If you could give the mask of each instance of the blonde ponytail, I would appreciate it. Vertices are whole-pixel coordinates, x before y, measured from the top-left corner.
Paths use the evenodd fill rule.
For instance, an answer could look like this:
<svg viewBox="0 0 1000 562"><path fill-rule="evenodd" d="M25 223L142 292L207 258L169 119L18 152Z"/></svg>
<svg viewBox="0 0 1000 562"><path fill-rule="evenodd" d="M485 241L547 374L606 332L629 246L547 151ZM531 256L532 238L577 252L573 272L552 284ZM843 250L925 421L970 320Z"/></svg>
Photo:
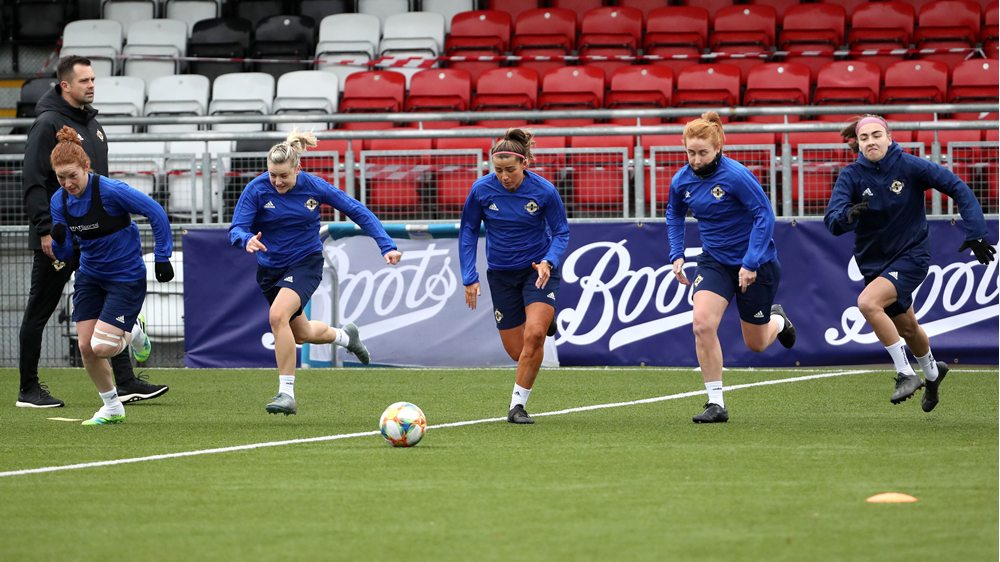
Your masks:
<svg viewBox="0 0 1000 562"><path fill-rule="evenodd" d="M268 154L268 161L275 164L283 164L287 162L294 170L299 166L299 156L303 153L310 147L316 147L318 143L316 138L312 132L302 132L296 126L288 135L286 140L272 147Z"/></svg>

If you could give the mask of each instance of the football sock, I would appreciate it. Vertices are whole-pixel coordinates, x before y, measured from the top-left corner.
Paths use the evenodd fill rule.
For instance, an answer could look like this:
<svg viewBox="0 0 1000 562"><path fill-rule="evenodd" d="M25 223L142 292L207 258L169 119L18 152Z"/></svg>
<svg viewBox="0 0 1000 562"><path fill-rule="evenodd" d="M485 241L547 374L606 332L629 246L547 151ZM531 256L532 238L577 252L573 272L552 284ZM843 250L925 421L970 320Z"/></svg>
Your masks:
<svg viewBox="0 0 1000 562"><path fill-rule="evenodd" d="M117 389L113 388L112 390L104 393L99 393L104 405L97 413L101 415L117 415L124 414L124 408L119 399Z"/></svg>
<svg viewBox="0 0 1000 562"><path fill-rule="evenodd" d="M918 363L922 370L927 381L934 381L938 376L938 368L935 360L930 350L925 356L916 358Z"/></svg>
<svg viewBox="0 0 1000 562"><path fill-rule="evenodd" d="M288 395L294 399L294 387L295 375L285 376L279 375L279 393L284 393Z"/></svg>
<svg viewBox="0 0 1000 562"><path fill-rule="evenodd" d="M531 390L532 389L526 389L515 383L509 409L513 409L515 405L519 405L524 406L528 400Z"/></svg>
<svg viewBox="0 0 1000 562"><path fill-rule="evenodd" d="M724 408L725 406L723 396L723 385L722 381L705 382L706 389L708 392L709 402L716 404Z"/></svg>
<svg viewBox="0 0 1000 562"><path fill-rule="evenodd" d="M333 343L340 346L345 347L349 346L350 339L348 335L345 330L341 329L336 329L337 335Z"/></svg>
<svg viewBox="0 0 1000 562"><path fill-rule="evenodd" d="M141 352L143 348L145 340L145 335L140 326L138 322L132 327L131 335L131 339L130 343L135 351Z"/></svg>
<svg viewBox="0 0 1000 562"><path fill-rule="evenodd" d="M887 346L886 349L892 358L896 371L903 374L916 376L912 368L907 359L904 344L904 342L901 338L897 343Z"/></svg>
<svg viewBox="0 0 1000 562"><path fill-rule="evenodd" d="M779 334L784 328L785 324L784 318L778 315L770 315L770 321L776 321L778 325L778 330Z"/></svg>

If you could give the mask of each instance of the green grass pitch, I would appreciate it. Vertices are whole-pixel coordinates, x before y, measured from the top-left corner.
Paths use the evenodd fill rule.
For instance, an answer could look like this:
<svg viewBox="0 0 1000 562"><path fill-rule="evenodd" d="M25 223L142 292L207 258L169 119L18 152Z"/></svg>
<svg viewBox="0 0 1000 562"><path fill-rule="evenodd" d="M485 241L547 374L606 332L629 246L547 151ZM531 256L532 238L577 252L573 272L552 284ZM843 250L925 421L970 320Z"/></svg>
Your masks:
<svg viewBox="0 0 1000 562"><path fill-rule="evenodd" d="M895 407L889 403L893 373L883 370L730 390L725 397L732 418L728 424L694 425L689 418L705 403L705 395L546 416L544 412L703 391L701 376L691 369L562 369L542 370L528 406L537 424L517 427L500 421L430 429L423 442L413 449L393 449L375 435L40 473L0 475L0 561L114 560L488 560L911 561L915 560L996 561L998 556L998 370L952 371L942 386L942 402L931 415L920 411L919 396ZM420 405L432 425L505 416L513 380L513 370L344 369L299 371L296 386L299 414L287 417L266 414L263 407L278 390L275 370L154 370L150 380L172 386L161 399L127 406L127 421L119 426L86 427L48 417L89 418L101 402L83 370L51 370L42 373L54 395L67 401L67 408L47 410L13 408L17 372L3 369L7 402L0 406L0 473L22 470L373 431L383 408L400 399ZM860 369L727 370L726 386ZM870 504L864 499L883 492L903 492L919 499L911 504Z"/></svg>

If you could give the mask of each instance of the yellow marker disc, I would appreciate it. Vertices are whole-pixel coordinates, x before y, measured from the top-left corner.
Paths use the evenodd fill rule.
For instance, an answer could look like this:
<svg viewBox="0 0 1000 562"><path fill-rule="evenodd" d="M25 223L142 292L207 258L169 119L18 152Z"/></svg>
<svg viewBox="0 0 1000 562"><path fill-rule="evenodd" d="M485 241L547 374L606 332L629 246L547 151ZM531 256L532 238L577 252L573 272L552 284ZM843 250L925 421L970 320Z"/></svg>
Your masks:
<svg viewBox="0 0 1000 562"><path fill-rule="evenodd" d="M51 418L46 418L53 421L58 421L75 422L84 421L81 419L75 419L58 417L55 417Z"/></svg>
<svg viewBox="0 0 1000 562"><path fill-rule="evenodd" d="M909 503L919 501L914 497L906 494L898 493L883 493L867 498L866 502L875 503Z"/></svg>

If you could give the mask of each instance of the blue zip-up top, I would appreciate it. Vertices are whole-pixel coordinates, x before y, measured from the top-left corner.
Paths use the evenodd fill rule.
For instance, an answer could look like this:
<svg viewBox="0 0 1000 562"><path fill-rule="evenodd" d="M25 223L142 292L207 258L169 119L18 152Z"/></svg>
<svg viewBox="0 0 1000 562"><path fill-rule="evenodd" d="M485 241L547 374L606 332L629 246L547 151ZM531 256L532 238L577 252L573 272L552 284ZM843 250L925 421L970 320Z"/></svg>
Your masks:
<svg viewBox="0 0 1000 562"><path fill-rule="evenodd" d="M319 234L320 218L319 205L326 204L344 213L376 241L383 255L397 248L375 215L361 203L349 197L322 179L301 170L297 176L295 187L281 195L271 183L267 172L253 179L245 188L236 205L229 233L233 246L245 247L250 237L262 232L261 241L268 250L255 252L259 265L274 268L287 267L322 249Z"/></svg>
<svg viewBox="0 0 1000 562"><path fill-rule="evenodd" d="M690 207L697 221L704 251L721 263L732 266L740 266L749 271L756 271L760 265L776 258L776 249L772 238L775 219L769 200L757 178L741 163L723 156L716 171L709 177L702 179L695 175L689 164L681 168L672 178L666 213L667 230L670 244L670 262L684 257L685 237L685 217Z"/></svg>
<svg viewBox="0 0 1000 562"><path fill-rule="evenodd" d="M964 222L967 240L986 238L987 226L980 204L971 190L963 181L945 167L906 153L894 140L882 159L872 163L862 154L842 171L836 183L823 221L831 233L838 236L851 231L855 233L854 253L859 270L867 277L877 276L902 255L913 250L918 255L928 255L930 247L926 217L926 190L937 189L955 200ZM846 222L847 213L852 206L861 202L866 194L869 198L869 209L853 223Z"/></svg>
<svg viewBox="0 0 1000 562"><path fill-rule="evenodd" d="M142 248L138 226L133 222L127 228L99 238L80 241L80 272L98 279L116 281L134 281L146 278L146 268L142 255ZM120 216L126 213L143 215L149 219L154 237L154 254L156 262L167 262L172 254L173 242L169 221L162 207L147 195L120 181L101 176L100 182L101 203L109 216ZM53 224L61 223L67 225L66 212L75 217L83 217L90 209L94 174L90 174L87 188L78 196L67 194L67 209L63 205L63 188L59 188L50 200L50 208ZM67 227L67 236L62 245L53 242L54 253L60 261L68 261L73 253L73 237Z"/></svg>
<svg viewBox="0 0 1000 562"><path fill-rule="evenodd" d="M485 222L487 264L489 269L509 271L527 268L546 259L557 268L569 242L569 228L564 205L554 186L544 178L525 170L523 182L511 193L505 188L493 172L474 182L462 212L459 239L459 253L464 286L469 286L479 281L476 262L480 225Z"/></svg>

